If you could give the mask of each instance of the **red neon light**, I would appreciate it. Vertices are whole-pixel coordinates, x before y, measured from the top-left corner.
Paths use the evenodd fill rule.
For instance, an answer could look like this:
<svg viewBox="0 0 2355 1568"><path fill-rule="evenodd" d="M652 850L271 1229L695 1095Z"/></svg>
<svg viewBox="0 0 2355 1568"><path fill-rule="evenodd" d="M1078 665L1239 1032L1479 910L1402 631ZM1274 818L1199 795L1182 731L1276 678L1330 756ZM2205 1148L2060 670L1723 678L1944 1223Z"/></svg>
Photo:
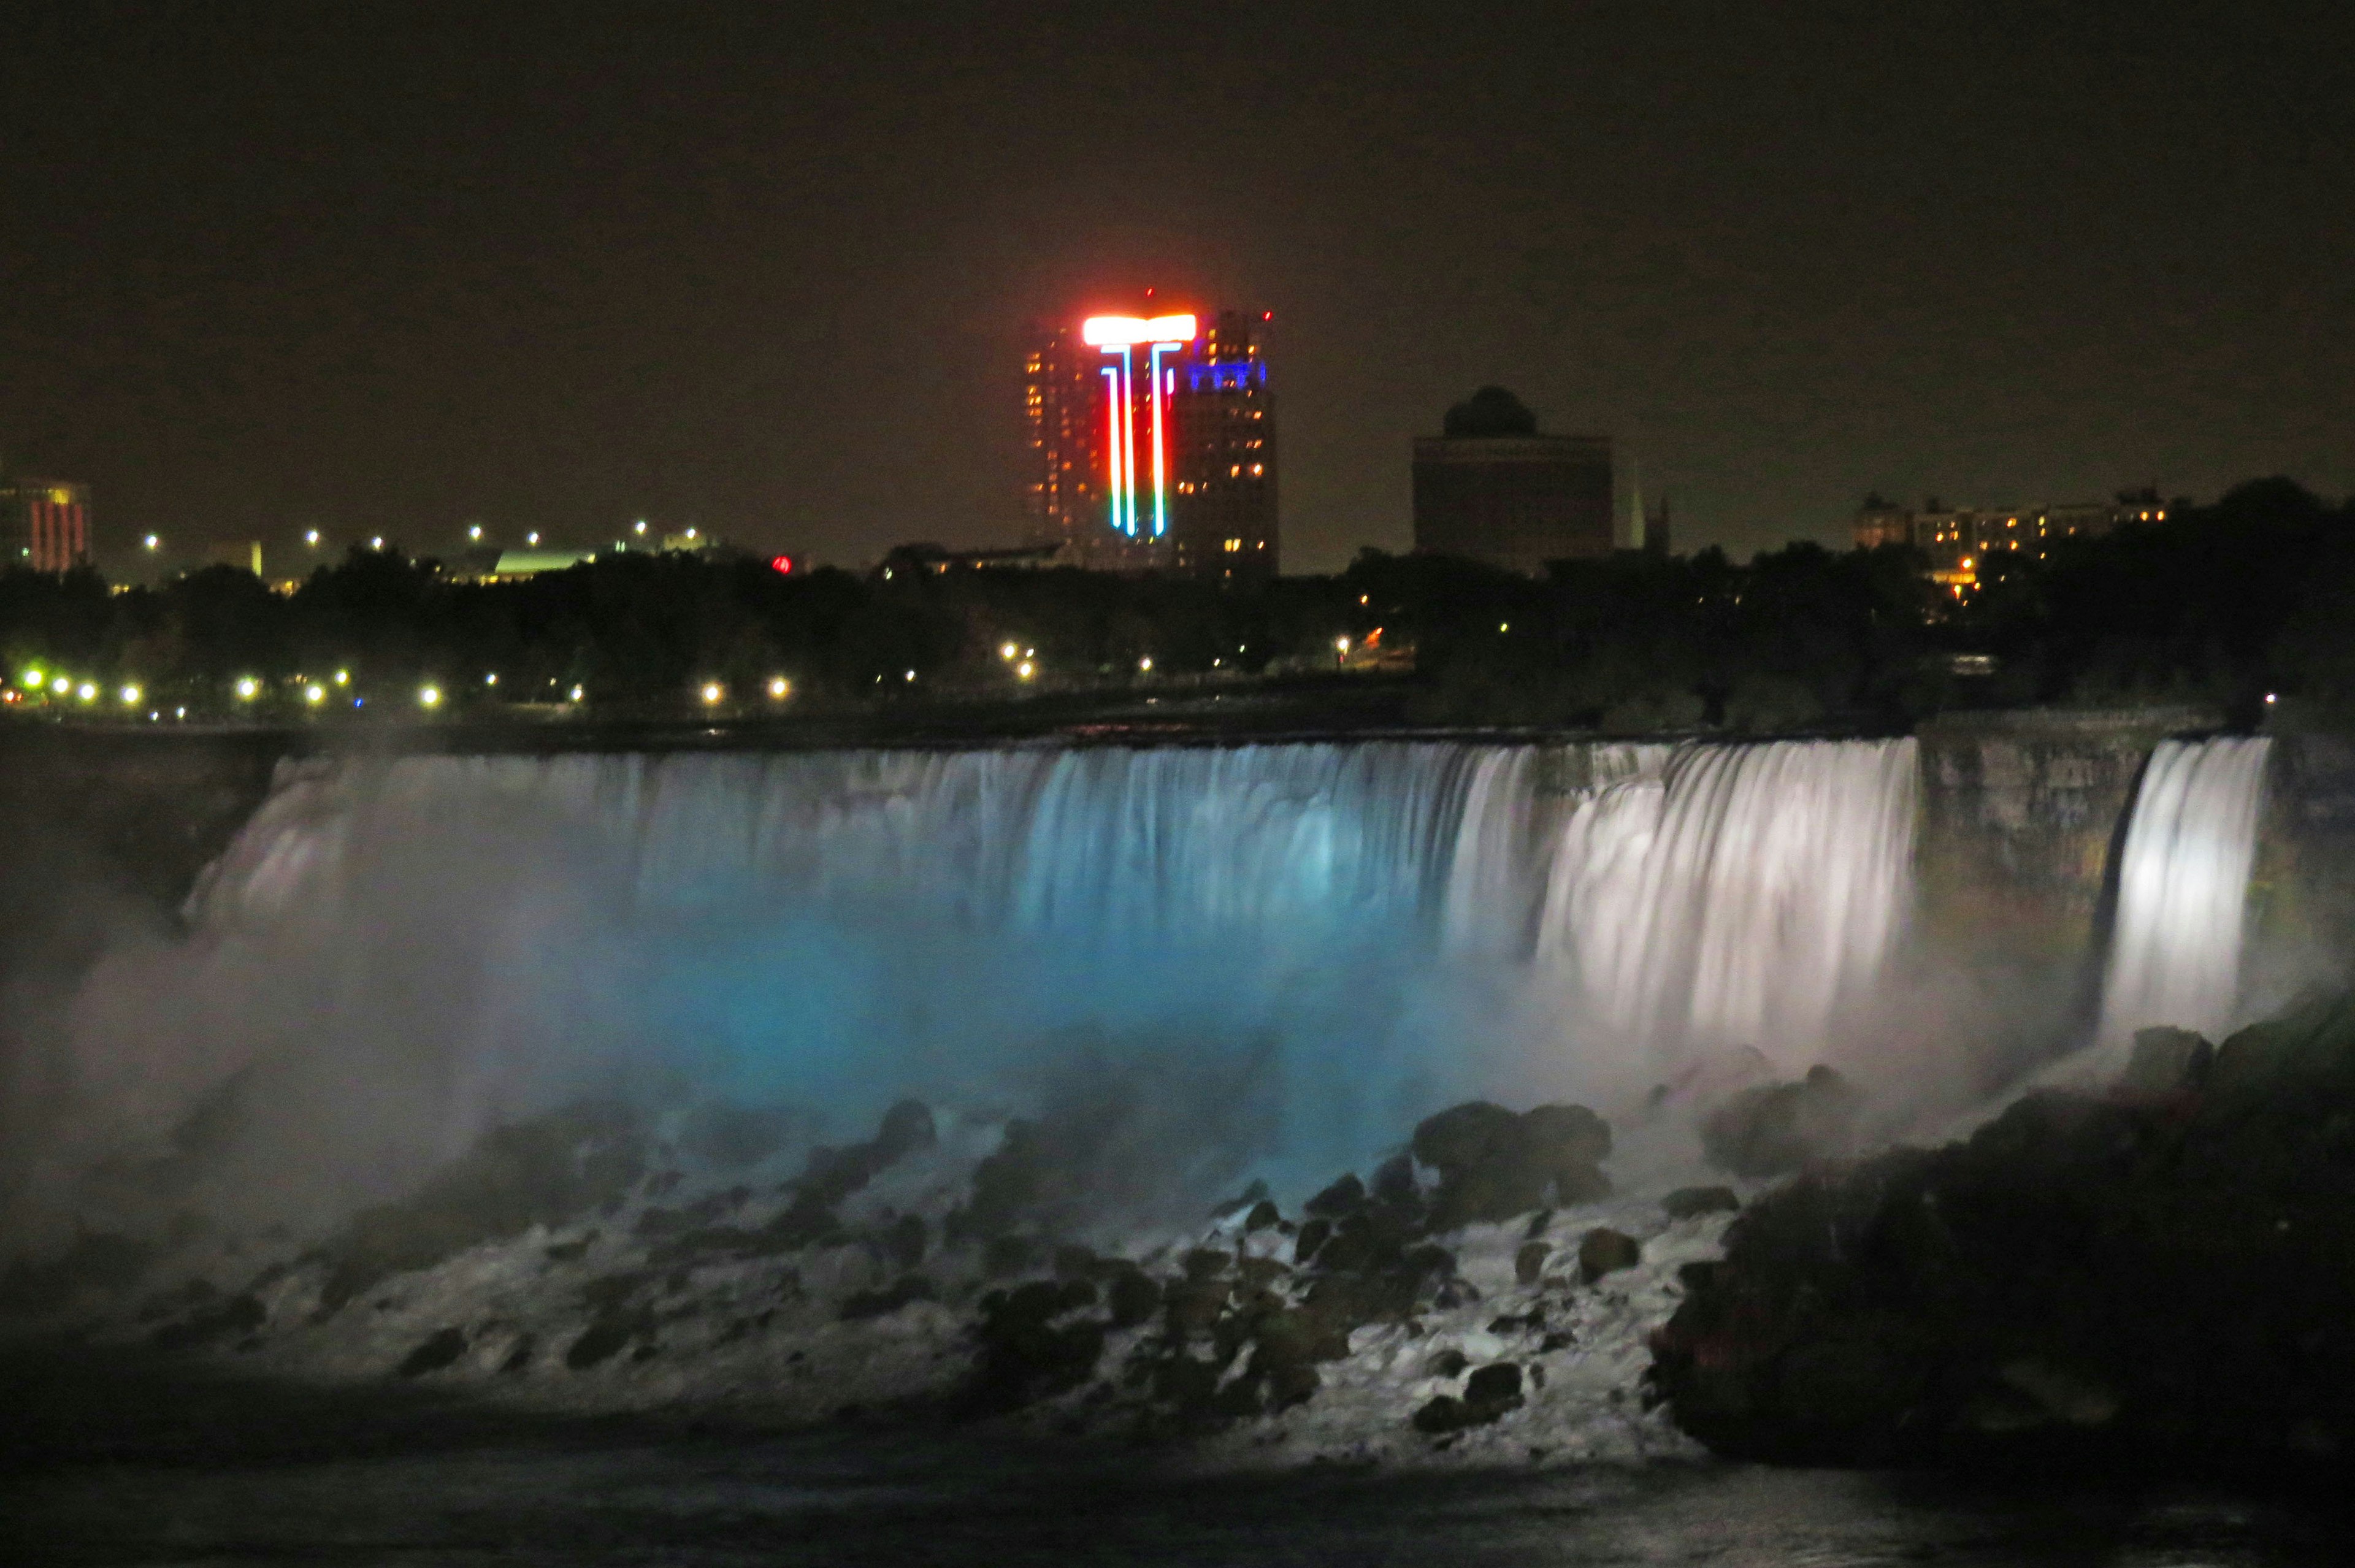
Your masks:
<svg viewBox="0 0 2355 1568"><path fill-rule="evenodd" d="M794 564L790 555L781 554L772 558L769 563L773 570L782 574L789 574L794 570Z"/></svg>

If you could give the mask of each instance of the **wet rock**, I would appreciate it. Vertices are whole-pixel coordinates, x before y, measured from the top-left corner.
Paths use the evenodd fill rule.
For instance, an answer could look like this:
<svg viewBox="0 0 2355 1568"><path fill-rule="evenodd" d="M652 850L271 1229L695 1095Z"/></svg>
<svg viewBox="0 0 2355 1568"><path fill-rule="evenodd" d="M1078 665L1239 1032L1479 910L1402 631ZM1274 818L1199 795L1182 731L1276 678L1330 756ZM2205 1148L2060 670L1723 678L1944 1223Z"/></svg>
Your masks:
<svg viewBox="0 0 2355 1568"><path fill-rule="evenodd" d="M1335 1221L1365 1206L1369 1200L1364 1183L1353 1173L1345 1175L1310 1199L1305 1206L1307 1214Z"/></svg>
<svg viewBox="0 0 2355 1568"><path fill-rule="evenodd" d="M883 1240L885 1255L904 1270L912 1270L923 1261L929 1247L929 1231L925 1221L920 1214L900 1215L886 1231Z"/></svg>
<svg viewBox="0 0 2355 1568"><path fill-rule="evenodd" d="M1425 1363L1425 1375L1441 1378L1454 1378L1462 1376L1468 1368L1468 1360L1461 1349L1451 1347L1436 1351Z"/></svg>
<svg viewBox="0 0 2355 1568"><path fill-rule="evenodd" d="M720 1170L734 1170L753 1166L776 1155L800 1131L803 1118L790 1108L782 1106L754 1107L714 1103L697 1108L685 1121L678 1138L679 1148L700 1164Z"/></svg>
<svg viewBox="0 0 2355 1568"><path fill-rule="evenodd" d="M1470 1222L1496 1222L1557 1202L1572 1205L1606 1196L1611 1189L1597 1163L1611 1148L1608 1125L1585 1107L1545 1104L1521 1115L1487 1102L1471 1102L1438 1114L1417 1125L1411 1147L1415 1159L1439 1172L1439 1188L1431 1206L1430 1223L1433 1230L1447 1230Z"/></svg>
<svg viewBox="0 0 2355 1568"><path fill-rule="evenodd" d="M935 1292L931 1281L922 1275L909 1274L882 1289L855 1292L846 1298L839 1311L839 1318L844 1321L859 1321L879 1317L900 1310L914 1302L935 1299Z"/></svg>
<svg viewBox="0 0 2355 1568"><path fill-rule="evenodd" d="M1668 1194L1663 1200L1663 1209L1670 1219L1679 1221L1718 1212L1737 1212L1742 1205L1737 1195L1731 1188L1721 1186L1696 1186L1678 1189Z"/></svg>
<svg viewBox="0 0 2355 1568"><path fill-rule="evenodd" d="M1500 1413L1519 1404L1522 1392L1522 1372L1517 1364L1499 1361L1473 1371L1467 1380L1464 1397L1466 1407L1496 1410Z"/></svg>
<svg viewBox="0 0 2355 1568"><path fill-rule="evenodd" d="M1437 1436L1495 1422L1523 1404L1521 1371L1514 1363L1496 1363L1473 1371L1467 1381L1463 1397L1439 1395L1417 1410L1411 1420L1416 1430Z"/></svg>
<svg viewBox="0 0 2355 1568"><path fill-rule="evenodd" d="M1543 1269L1553 1250L1548 1243L1533 1241L1524 1243L1515 1254L1515 1275L1518 1284L1526 1286L1538 1285L1542 1276Z"/></svg>
<svg viewBox="0 0 2355 1568"><path fill-rule="evenodd" d="M1245 1219L1243 1230L1247 1234L1272 1228L1280 1223L1282 1217L1277 1206L1272 1200L1263 1200L1254 1205Z"/></svg>
<svg viewBox="0 0 2355 1568"><path fill-rule="evenodd" d="M1641 1245L1633 1238L1608 1227L1597 1227L1588 1232L1581 1241L1578 1255L1582 1277L1590 1285L1611 1273L1637 1266L1641 1260Z"/></svg>
<svg viewBox="0 0 2355 1568"><path fill-rule="evenodd" d="M1312 1262L1332 1234L1332 1222L1324 1217L1311 1218L1303 1223L1295 1240L1294 1255L1295 1264L1304 1266Z"/></svg>
<svg viewBox="0 0 2355 1568"><path fill-rule="evenodd" d="M1223 1220L1237 1212L1251 1209L1271 1199L1270 1189L1264 1180L1254 1179L1241 1193L1217 1205L1211 1210L1211 1219Z"/></svg>
<svg viewBox="0 0 2355 1568"><path fill-rule="evenodd" d="M269 1316L259 1299L250 1294L240 1294L217 1305L198 1311L185 1319L161 1327L150 1336L149 1343L159 1350L176 1353L199 1349L250 1333L265 1325Z"/></svg>
<svg viewBox="0 0 2355 1568"><path fill-rule="evenodd" d="M544 1254L549 1261L556 1263L568 1263L581 1260L599 1238L599 1233L592 1230L584 1235L570 1242L551 1244L545 1248Z"/></svg>
<svg viewBox="0 0 2355 1568"><path fill-rule="evenodd" d="M1109 1283L1107 1298L1112 1326L1120 1328L1133 1328L1146 1321L1162 1307L1162 1288L1140 1270L1131 1267L1114 1275Z"/></svg>
<svg viewBox="0 0 2355 1568"><path fill-rule="evenodd" d="M1655 1340L1653 1382L1681 1427L1724 1455L1806 1463L2007 1462L2263 1476L2325 1462L2293 1443L2292 1434L2355 1405L2355 999L2339 998L2239 1032L2219 1048L2202 1085L2185 1088L2174 1068L2198 1060L2197 1044L2171 1036L2146 1093L2030 1093L1965 1140L1934 1150L1898 1149L1850 1166L1820 1168L1752 1202L1729 1229L1724 1260L1686 1272L1687 1297Z"/></svg>
<svg viewBox="0 0 2355 1568"><path fill-rule="evenodd" d="M1044 1245L1036 1238L1025 1235L1000 1235L991 1239L983 1249L983 1273L986 1278L1004 1278L1026 1272L1038 1265L1045 1254Z"/></svg>
<svg viewBox="0 0 2355 1568"><path fill-rule="evenodd" d="M1104 1346L1104 1325L1092 1319L1058 1322L1095 1304L1094 1286L1080 1281L1038 1281L1007 1291L993 1291L983 1298L977 1337L979 1351L974 1372L958 1402L958 1412L968 1419L1008 1411L1080 1386L1092 1375Z"/></svg>
<svg viewBox="0 0 2355 1568"><path fill-rule="evenodd" d="M1183 1260L1182 1267L1186 1278L1191 1281L1207 1280L1225 1273L1233 1264L1233 1254L1218 1249L1198 1248L1188 1253Z"/></svg>
<svg viewBox="0 0 2355 1568"><path fill-rule="evenodd" d="M538 1119L495 1129L408 1199L363 1211L322 1249L331 1264L320 1296L322 1311L330 1312L389 1275L425 1267L483 1243L517 1236L536 1224L556 1225L626 1196L645 1172L648 1144L633 1114L617 1105L584 1103Z"/></svg>
<svg viewBox="0 0 2355 1568"><path fill-rule="evenodd" d="M2129 1062L2118 1083L2122 1092L2140 1095L2169 1095L2197 1091L2204 1085L2215 1059L2215 1047L2197 1033L2168 1027L2140 1029L2134 1034Z"/></svg>
<svg viewBox="0 0 2355 1568"><path fill-rule="evenodd" d="M449 1367L459 1360L467 1349L468 1340L462 1328L447 1326L421 1341L399 1364L396 1374L405 1379L411 1379Z"/></svg>
<svg viewBox="0 0 2355 1568"><path fill-rule="evenodd" d="M1802 1082L1751 1088L1739 1093L1706 1117L1700 1128L1704 1156L1711 1164L1742 1178L1758 1179L1787 1174L1814 1160L1841 1157L1852 1151L1862 1104L1861 1095L1835 1070L1820 1064L1810 1069Z"/></svg>
<svg viewBox="0 0 2355 1568"><path fill-rule="evenodd" d="M18 1258L0 1277L0 1312L30 1314L57 1310L87 1295L118 1294L134 1287L155 1256L151 1245L111 1232L85 1232L60 1255L39 1264Z"/></svg>
<svg viewBox="0 0 2355 1568"><path fill-rule="evenodd" d="M611 1359L627 1346L644 1326L642 1320L617 1317L602 1317L592 1321L568 1349L564 1358L567 1368L576 1371L589 1370Z"/></svg>

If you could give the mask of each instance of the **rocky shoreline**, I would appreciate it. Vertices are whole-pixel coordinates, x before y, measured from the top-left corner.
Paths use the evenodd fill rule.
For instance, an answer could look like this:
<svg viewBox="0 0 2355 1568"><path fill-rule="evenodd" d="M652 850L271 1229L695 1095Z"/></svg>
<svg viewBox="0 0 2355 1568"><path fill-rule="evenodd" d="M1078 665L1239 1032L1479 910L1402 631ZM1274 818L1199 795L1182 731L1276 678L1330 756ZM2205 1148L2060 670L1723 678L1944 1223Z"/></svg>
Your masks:
<svg viewBox="0 0 2355 1568"><path fill-rule="evenodd" d="M2342 1471L2355 1447L2355 1001L2342 997L2240 1031L2219 1047L2176 1030L2145 1030L2125 1075L2112 1086L2030 1092L1963 1142L1816 1168L1753 1203L1727 1233L1725 1258L1685 1270L1688 1296L1656 1338L1653 1384L1683 1429L1721 1455L1785 1463L2125 1467L2219 1476Z"/></svg>

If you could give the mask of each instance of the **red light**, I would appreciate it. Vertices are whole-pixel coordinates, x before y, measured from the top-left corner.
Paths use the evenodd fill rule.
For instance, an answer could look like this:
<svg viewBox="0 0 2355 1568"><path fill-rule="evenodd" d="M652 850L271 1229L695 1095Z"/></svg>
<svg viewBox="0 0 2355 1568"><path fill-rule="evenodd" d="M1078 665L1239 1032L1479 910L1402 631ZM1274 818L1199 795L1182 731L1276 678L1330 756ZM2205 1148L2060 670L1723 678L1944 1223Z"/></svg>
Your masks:
<svg viewBox="0 0 2355 1568"><path fill-rule="evenodd" d="M794 564L790 555L781 554L773 558L769 563L773 570L781 574L790 574L794 570Z"/></svg>
<svg viewBox="0 0 2355 1568"><path fill-rule="evenodd" d="M1273 317L1272 311L1263 313L1263 322L1272 322Z"/></svg>

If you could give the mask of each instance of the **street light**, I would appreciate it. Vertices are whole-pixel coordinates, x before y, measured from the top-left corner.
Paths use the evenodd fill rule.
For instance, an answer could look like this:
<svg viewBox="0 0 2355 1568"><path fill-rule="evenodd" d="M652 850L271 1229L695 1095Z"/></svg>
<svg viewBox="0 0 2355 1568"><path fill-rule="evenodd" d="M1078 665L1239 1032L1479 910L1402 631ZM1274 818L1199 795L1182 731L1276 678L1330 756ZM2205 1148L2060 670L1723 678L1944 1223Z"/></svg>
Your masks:
<svg viewBox="0 0 2355 1568"><path fill-rule="evenodd" d="M324 687L316 683L313 683L305 687L304 694L305 701L310 704L315 706L324 702L326 694Z"/></svg>
<svg viewBox="0 0 2355 1568"><path fill-rule="evenodd" d="M719 682L709 682L703 687L700 693L702 701L707 705L716 705L724 699L725 692L724 688Z"/></svg>
<svg viewBox="0 0 2355 1568"><path fill-rule="evenodd" d="M315 549L321 543L321 535L317 529L311 529L306 531L304 538L306 545Z"/></svg>
<svg viewBox="0 0 2355 1568"><path fill-rule="evenodd" d="M442 695L438 686L428 684L421 688L418 694L418 699L421 707L432 709L438 707L442 701Z"/></svg>
<svg viewBox="0 0 2355 1568"><path fill-rule="evenodd" d="M261 686L257 678L249 676L240 677L237 681L235 687L235 695L240 700L250 701L258 697Z"/></svg>
<svg viewBox="0 0 2355 1568"><path fill-rule="evenodd" d="M778 676L771 678L767 687L769 696L773 699L783 700L790 693L790 682L785 677Z"/></svg>
<svg viewBox="0 0 2355 1568"><path fill-rule="evenodd" d="M142 699L142 689L135 682L122 686L119 695L123 703L127 706L136 705Z"/></svg>
<svg viewBox="0 0 2355 1568"><path fill-rule="evenodd" d="M160 536L151 533L144 539L144 548L151 552L156 551L160 546Z"/></svg>

